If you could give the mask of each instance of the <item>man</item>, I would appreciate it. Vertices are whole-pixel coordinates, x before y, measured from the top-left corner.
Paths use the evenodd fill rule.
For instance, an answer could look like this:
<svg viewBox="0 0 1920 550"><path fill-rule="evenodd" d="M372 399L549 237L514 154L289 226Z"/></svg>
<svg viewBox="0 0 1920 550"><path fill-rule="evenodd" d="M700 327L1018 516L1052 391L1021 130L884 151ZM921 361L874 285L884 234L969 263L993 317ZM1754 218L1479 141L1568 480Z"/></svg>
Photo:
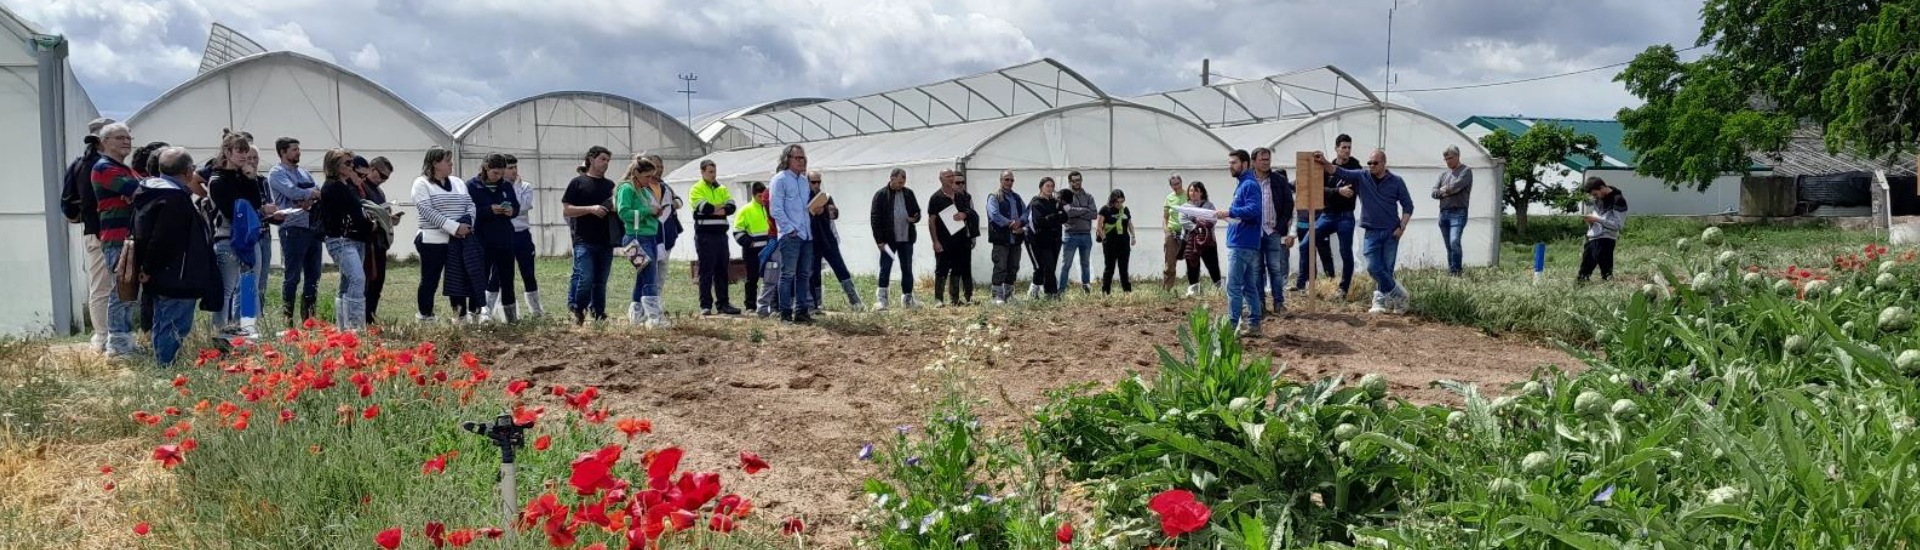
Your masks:
<svg viewBox="0 0 1920 550"><path fill-rule="evenodd" d="M596 320L606 320L605 299L607 280L610 274L613 245L619 240L614 235L622 230L621 224L611 220L614 213L611 207L615 184L604 176L610 161L610 151L603 146L592 146L584 156L582 165L576 168L577 175L568 185L562 196L563 216L568 220L573 248L573 264L569 291L568 306L576 324L584 323L586 314L590 311Z"/></svg>
<svg viewBox="0 0 1920 550"><path fill-rule="evenodd" d="M391 178L394 168L390 160L383 156L377 156L369 161L368 166L362 173L367 193L363 196L364 202L370 205L366 211L380 229L373 234L374 242L369 246L367 257L362 259L367 263L368 276L366 294L366 323L375 324L378 306L382 297L390 258L388 252L392 244L394 229L399 223L405 212L393 212L393 206L388 200L382 185ZM529 260L531 259L531 238L527 241ZM525 272L530 278L532 273L530 263ZM524 193L531 195L531 184Z"/></svg>
<svg viewBox="0 0 1920 550"><path fill-rule="evenodd" d="M1463 257L1462 239L1467 220L1473 181L1471 169L1463 165L1459 159L1460 153L1457 146L1448 146L1443 152L1443 160L1447 168L1439 177L1432 191L1432 198L1439 201L1440 215L1438 224L1447 252L1449 275L1460 276L1463 271Z"/></svg>
<svg viewBox="0 0 1920 550"><path fill-rule="evenodd" d="M1000 175L998 190L988 197L989 239L992 246L991 259L993 268L991 283L994 304L1004 304L1012 299L1024 243L1026 230L1027 204L1013 189L1015 177L1012 171L1003 171Z"/></svg>
<svg viewBox="0 0 1920 550"><path fill-rule="evenodd" d="M524 286L524 298L530 315L537 317L544 315L544 308L540 302L536 272L534 240L531 231L530 212L534 210L535 191L533 183L521 179L515 155L505 154L507 165L504 177L519 203L519 209L511 220L511 225L514 231L513 257ZM491 285L493 294L489 302L494 311L502 311L498 298L499 285ZM370 300L376 298L370 293Z"/></svg>
<svg viewBox="0 0 1920 550"><path fill-rule="evenodd" d="M733 225L735 239L741 247L746 273L743 290L746 309L755 312L761 319L770 316L774 308L773 292L761 292L761 282L768 271L763 266L764 260L764 252L771 242L775 232L768 211L768 190L763 182L752 182L750 189L752 198L747 206L740 210ZM777 277L765 282L768 289L777 287Z"/></svg>
<svg viewBox="0 0 1920 550"><path fill-rule="evenodd" d="M1064 206L1068 216L1058 282L1063 288L1068 282L1074 256L1077 251L1082 272L1081 282L1083 293L1090 294L1090 253L1093 244L1092 227L1098 213L1098 207L1093 197L1083 189L1083 178L1081 172L1073 171L1067 176L1073 199Z"/></svg>
<svg viewBox="0 0 1920 550"><path fill-rule="evenodd" d="M880 263L875 311L884 311L889 305L891 271L896 262L899 267L902 292L901 299L904 307L912 308L919 306L913 297L914 282L912 264L913 245L917 239L915 224L920 223L921 209L911 189L906 188L907 175L904 169L894 168L890 174L888 183L875 193L871 205L870 226L880 253Z"/></svg>
<svg viewBox="0 0 1920 550"><path fill-rule="evenodd" d="M729 249L726 238L729 217L735 214L737 207L726 187L717 182L717 165L711 160L702 160L699 167L701 178L691 189L697 260L696 272L698 280L701 315L712 315L717 312L724 315L739 315L742 311L731 304L729 298Z"/></svg>
<svg viewBox="0 0 1920 550"><path fill-rule="evenodd" d="M1599 269L1603 281L1610 280L1613 270L1615 248L1626 219L1628 206L1623 193L1607 184L1600 177L1589 177L1584 186L1586 192L1592 200L1592 211L1583 217L1588 225L1587 237L1577 281L1588 282L1595 267Z"/></svg>
<svg viewBox="0 0 1920 550"><path fill-rule="evenodd" d="M1377 286L1369 313L1405 313L1409 300L1407 293L1394 279L1398 244L1415 209L1403 180L1387 170L1385 151L1375 149L1367 163L1368 170L1353 170L1334 167L1321 153L1315 152L1315 159L1337 177L1344 187L1339 191L1344 197L1358 197L1362 213L1360 226L1365 232L1363 239L1363 253L1369 263L1369 272ZM1395 218L1394 211L1397 204L1401 214Z"/></svg>
<svg viewBox="0 0 1920 550"><path fill-rule="evenodd" d="M847 268L840 251L836 221L839 215L839 210L832 197L822 191L822 178L819 172L809 171L808 176L810 202L809 207L811 230L814 240L815 256L809 268L813 283L810 290L815 313L821 313L824 307L823 278L823 267L831 267L848 301L850 311L858 311L864 308L854 285L851 272Z"/></svg>
<svg viewBox="0 0 1920 550"><path fill-rule="evenodd" d="M927 209L930 234L933 238L933 248L936 255L935 278L936 307L948 304L961 305L971 301L973 290L971 263L971 251L978 232L978 223L970 196L964 189L966 176L963 171L943 170L940 174L941 190L930 198Z"/></svg>
<svg viewBox="0 0 1920 550"><path fill-rule="evenodd" d="M1229 253L1228 290L1229 304L1229 322L1235 325L1238 334L1242 337L1259 334L1262 317L1262 302L1259 289L1265 282L1261 274L1262 254L1265 232L1270 232L1272 227L1270 207L1272 203L1265 195L1265 188L1258 183L1251 172L1250 156L1245 150L1234 150L1229 155L1230 173L1238 182L1228 208L1216 211L1216 219L1231 219L1227 237ZM1248 313L1242 318L1243 309Z"/></svg>
<svg viewBox="0 0 1920 550"><path fill-rule="evenodd" d="M222 306L224 292L212 245L212 226L206 215L211 211L195 204L195 197L206 198L207 192L195 171L193 159L182 147L167 147L159 153L159 176L144 181L135 198L135 215L131 242L135 243L135 267L144 292L155 296L153 342L156 359L160 364L171 364L192 327L196 308L214 310Z"/></svg>
<svg viewBox="0 0 1920 550"><path fill-rule="evenodd" d="M125 268L120 265L120 260L131 231L133 214L132 199L139 186L139 181L134 171L125 163L133 148L133 140L128 127L120 122L102 126L100 133L101 155L91 168L89 176L99 222L98 238L101 242L102 258L115 286L119 288ZM133 312L136 305L132 296L116 288L109 291L108 312L108 335L105 352L109 358L127 356L133 352Z"/></svg>
<svg viewBox="0 0 1920 550"><path fill-rule="evenodd" d="M809 324L813 321L811 311L810 272L803 266L811 266L815 253L809 213L809 190L807 176L807 159L804 149L798 145L788 145L783 152L778 165L778 171L770 183L769 215L778 227L778 263L782 266L777 293L777 307L782 321L798 324Z"/></svg>
<svg viewBox="0 0 1920 550"><path fill-rule="evenodd" d="M1176 174L1169 177L1168 183L1170 192L1165 199L1163 231L1163 291L1171 291L1176 280L1175 274L1183 246L1182 232L1178 230L1180 226L1180 215L1176 208L1188 202L1182 177Z"/></svg>
<svg viewBox="0 0 1920 550"><path fill-rule="evenodd" d="M1340 295L1343 300L1350 288L1355 265L1352 242L1356 222L1354 217L1355 201L1350 195L1342 195L1340 191L1341 183L1329 172L1324 180L1323 193L1324 208L1312 222L1312 244L1302 244L1302 267L1293 290L1304 290L1309 271L1306 266L1306 248L1316 250L1321 272L1329 278L1333 278L1333 261L1332 236L1337 235L1342 266L1339 282ZM1336 138L1336 156L1332 164L1341 168L1359 170L1362 165L1352 154L1352 138L1345 133ZM1298 210L1301 223L1308 223L1308 211Z"/></svg>
<svg viewBox="0 0 1920 550"><path fill-rule="evenodd" d="M1272 316L1284 318L1287 312L1284 293L1287 281L1289 254L1295 243L1295 237L1287 229L1285 220L1294 209L1294 191L1285 171L1272 171L1272 150L1263 147L1253 150L1251 176L1260 187L1263 196L1261 261L1265 278L1269 284L1265 286L1255 285L1263 291L1270 288L1273 295Z"/></svg>
<svg viewBox="0 0 1920 550"><path fill-rule="evenodd" d="M310 174L300 167L301 151L299 139L283 137L276 140L275 147L280 163L271 169L268 180L274 202L279 210L300 209L285 214L280 226L284 280L282 287L282 312L292 325L296 290L300 291L300 319L312 318L321 270L321 253L324 241L317 227L313 225L310 209L316 204L319 191Z"/></svg>
<svg viewBox="0 0 1920 550"><path fill-rule="evenodd" d="M101 250L102 242L99 237L99 214L90 176L92 168L101 156L100 129L116 121L109 118L99 118L89 123L83 152L70 163L64 175L61 199L63 215L69 223L82 224L86 255L85 268L88 275L87 310L94 331L91 342L92 349L97 352L105 351L109 331L107 313L109 294L113 288L111 277Z"/></svg>

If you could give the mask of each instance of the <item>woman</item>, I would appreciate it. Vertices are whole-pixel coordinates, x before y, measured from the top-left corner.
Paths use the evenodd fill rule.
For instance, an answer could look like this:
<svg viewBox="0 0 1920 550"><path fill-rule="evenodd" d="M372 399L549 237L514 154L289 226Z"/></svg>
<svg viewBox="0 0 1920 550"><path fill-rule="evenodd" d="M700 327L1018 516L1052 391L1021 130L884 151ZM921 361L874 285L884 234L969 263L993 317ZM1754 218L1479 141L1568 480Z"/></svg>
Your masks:
<svg viewBox="0 0 1920 550"><path fill-rule="evenodd" d="M1096 219L1096 226L1099 232L1096 240L1102 242L1105 266L1102 282L1103 294L1110 294L1114 272L1117 266L1120 275L1123 291L1128 293L1132 291L1129 269L1129 258L1131 249L1135 242L1135 232L1130 211L1125 205L1125 195L1120 189L1113 189L1110 194L1106 205L1099 210Z"/></svg>
<svg viewBox="0 0 1920 550"><path fill-rule="evenodd" d="M239 287L241 271L251 269L258 258L251 254L242 255L234 248L232 231L237 203L243 202L265 215L272 210L261 210L262 201L256 176L252 175L250 156L253 150L249 141L242 134L227 132L223 135L221 148L213 163L212 175L208 178L207 189L218 214L213 218L214 230L213 248L217 258L224 292L220 310L213 314L215 328L221 330L223 336L241 336L240 327L239 303L243 289Z"/></svg>
<svg viewBox="0 0 1920 550"><path fill-rule="evenodd" d="M474 228L475 242L483 257L483 270L475 292L483 296L486 288L499 288L499 300L502 311L491 311L482 304L481 321L492 320L502 313L507 322L517 322L517 303L514 287L514 254L515 234L511 219L521 210L517 192L505 177L507 162L503 154L496 153L485 156L481 173L467 182L467 190L476 208Z"/></svg>
<svg viewBox="0 0 1920 550"><path fill-rule="evenodd" d="M422 273L417 293L417 320L434 320L434 297L444 273L447 280L447 293L455 322L465 321L472 305L467 299L469 289L463 288L456 294L455 286L473 286L478 267L453 254L456 242L463 250L472 235L472 222L477 210L463 183L452 176L452 152L436 146L428 150L423 158L422 173L412 184L411 197L417 209L419 230L414 243L421 260Z"/></svg>
<svg viewBox="0 0 1920 550"><path fill-rule="evenodd" d="M616 210L626 234L623 245L636 247L638 254L646 258L645 263L636 273L629 312L629 323L651 327L659 326L665 320L660 307L659 288L659 275L662 246L660 232L662 225L658 215L670 207L664 203L665 193L659 181L658 167L641 155L635 155L616 191Z"/></svg>
<svg viewBox="0 0 1920 550"><path fill-rule="evenodd" d="M1059 299L1060 289L1055 271L1063 241L1063 228L1068 216L1056 192L1056 181L1050 177L1043 177L1039 184L1039 191L1030 202L1028 210L1029 215L1028 226L1029 236L1027 242L1033 256L1033 282L1040 287L1048 298Z"/></svg>
<svg viewBox="0 0 1920 550"><path fill-rule="evenodd" d="M376 324L376 312L382 295L387 272L388 254L394 235L394 228L399 222L403 213L394 213L381 187L390 177L393 171L392 163L384 157L376 157L369 162L362 162L361 157L355 157L355 166L362 182L360 187L363 210L376 228L371 233L368 256L365 261L368 280L367 299L367 323Z"/></svg>
<svg viewBox="0 0 1920 550"><path fill-rule="evenodd" d="M514 255L524 288L525 305L530 315L534 317L544 316L544 309L540 300L536 270L535 255L536 251L532 234L529 213L535 209L535 192L533 183L521 180L516 156L507 153L506 179L513 187L521 206L513 221L515 232Z"/></svg>
<svg viewBox="0 0 1920 550"><path fill-rule="evenodd" d="M656 185L660 188L661 200L657 203L663 207L656 216L659 224L659 254L654 258L668 264L671 252L683 227L677 216L679 209L684 206L682 198L661 178L665 173L666 166L662 157L655 154L649 154L645 157L655 168ZM663 296L669 276L669 268L665 264L654 271L658 290L654 295ZM656 321L661 325L668 324L663 309L658 309Z"/></svg>
<svg viewBox="0 0 1920 550"><path fill-rule="evenodd" d="M323 158L324 181L315 213L320 219L325 240L325 247L339 271L341 283L335 309L337 326L342 330L364 329L366 276L364 261L373 225L364 213L353 164L354 154L346 149L331 149Z"/></svg>
<svg viewBox="0 0 1920 550"><path fill-rule="evenodd" d="M1218 288L1221 279L1215 235L1216 220L1212 218L1203 219L1183 212L1180 217L1180 227L1182 231L1182 256L1186 264L1187 279L1190 285L1186 295L1190 297L1198 294L1200 266L1204 263L1213 285ZM1203 183L1196 180L1187 187L1188 206L1211 212L1216 210Z"/></svg>

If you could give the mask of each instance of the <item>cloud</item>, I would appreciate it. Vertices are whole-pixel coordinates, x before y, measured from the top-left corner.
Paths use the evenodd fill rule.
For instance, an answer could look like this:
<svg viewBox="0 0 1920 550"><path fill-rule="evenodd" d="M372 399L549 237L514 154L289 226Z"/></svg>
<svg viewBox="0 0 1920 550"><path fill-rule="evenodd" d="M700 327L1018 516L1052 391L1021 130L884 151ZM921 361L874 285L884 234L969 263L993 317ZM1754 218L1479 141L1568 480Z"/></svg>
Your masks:
<svg viewBox="0 0 1920 550"><path fill-rule="evenodd" d="M681 115L685 110L676 73L699 73L693 111L706 112L797 96L843 97L941 80L1047 57L1058 59L1111 93L1122 96L1196 86L1203 57L1220 73L1245 78L1336 64L1375 89L1387 82L1387 0L1062 0L1038 3L1019 0L856 0L667 2L663 0L551 0L537 5L511 0L288 0L262 4L204 0L28 0L17 8L24 17L72 39L78 76L104 112L124 116L195 73L209 24L221 21L273 49L288 49L331 61L338 59L439 119L458 120L520 97L566 88L623 94ZM1393 70L1397 89L1422 88L1531 77L1623 61L1653 43L1690 44L1698 28L1698 0L1611 0L1581 3L1499 0L1464 2L1401 0L1393 19ZM1465 92L1414 93L1403 96L1450 121L1474 114L1605 117L1636 100L1604 72Z"/></svg>

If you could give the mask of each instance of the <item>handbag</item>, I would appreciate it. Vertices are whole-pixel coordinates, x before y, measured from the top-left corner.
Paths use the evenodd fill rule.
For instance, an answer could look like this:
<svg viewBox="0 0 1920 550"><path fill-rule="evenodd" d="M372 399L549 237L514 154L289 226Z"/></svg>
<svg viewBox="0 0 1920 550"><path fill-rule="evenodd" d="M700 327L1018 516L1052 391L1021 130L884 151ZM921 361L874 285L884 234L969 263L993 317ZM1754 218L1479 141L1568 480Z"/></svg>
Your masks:
<svg viewBox="0 0 1920 550"><path fill-rule="evenodd" d="M640 245L637 241L621 247L620 253L625 256L631 265L637 270L643 270L652 262L652 258L642 252Z"/></svg>

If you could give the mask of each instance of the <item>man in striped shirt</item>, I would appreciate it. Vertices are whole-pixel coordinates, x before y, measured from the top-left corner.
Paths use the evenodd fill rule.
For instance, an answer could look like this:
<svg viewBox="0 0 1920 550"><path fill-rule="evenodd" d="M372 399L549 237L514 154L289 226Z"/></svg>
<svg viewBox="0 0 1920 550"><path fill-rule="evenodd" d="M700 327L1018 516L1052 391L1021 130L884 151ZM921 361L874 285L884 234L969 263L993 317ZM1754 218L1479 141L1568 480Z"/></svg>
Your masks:
<svg viewBox="0 0 1920 550"><path fill-rule="evenodd" d="M101 128L101 158L91 167L91 179L100 221L98 236L101 241L105 263L117 282L120 271L119 260L128 242L132 226L133 211L132 198L139 185L139 178L124 162L133 149L133 139L126 124L114 123ZM116 289L109 292L108 313L109 333L106 352L109 358L131 355L133 351L132 318L135 302L124 299Z"/></svg>

